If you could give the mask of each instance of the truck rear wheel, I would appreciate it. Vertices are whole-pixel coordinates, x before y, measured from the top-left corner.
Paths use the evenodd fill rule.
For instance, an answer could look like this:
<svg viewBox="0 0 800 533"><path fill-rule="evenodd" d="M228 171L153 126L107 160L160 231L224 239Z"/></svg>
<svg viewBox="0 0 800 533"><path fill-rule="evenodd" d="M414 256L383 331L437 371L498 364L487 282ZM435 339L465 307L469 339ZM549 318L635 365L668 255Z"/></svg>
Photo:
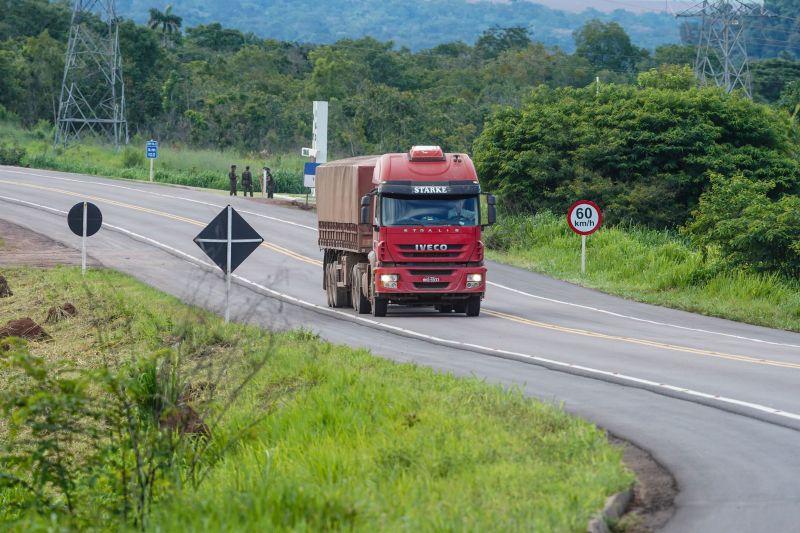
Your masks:
<svg viewBox="0 0 800 533"><path fill-rule="evenodd" d="M385 317L387 313L388 305L388 299L382 298L376 296L372 304L372 312L373 316L378 317Z"/></svg>
<svg viewBox="0 0 800 533"><path fill-rule="evenodd" d="M480 312L481 302L481 297L478 295L469 297L466 306L466 316L472 317L479 316Z"/></svg>
<svg viewBox="0 0 800 533"><path fill-rule="evenodd" d="M328 303L329 307L344 307L350 305L349 298L349 292L346 287L337 287L335 263L329 263L326 268L327 272L327 283L326 283L328 298Z"/></svg>
<svg viewBox="0 0 800 533"><path fill-rule="evenodd" d="M369 299L363 295L361 280L361 271L355 267L352 272L351 281L351 299L352 305L358 314L368 314L371 310L371 305Z"/></svg>
<svg viewBox="0 0 800 533"><path fill-rule="evenodd" d="M334 283L331 278L331 264L326 264L324 271L324 284L326 292L327 302L328 307L334 307L333 292Z"/></svg>

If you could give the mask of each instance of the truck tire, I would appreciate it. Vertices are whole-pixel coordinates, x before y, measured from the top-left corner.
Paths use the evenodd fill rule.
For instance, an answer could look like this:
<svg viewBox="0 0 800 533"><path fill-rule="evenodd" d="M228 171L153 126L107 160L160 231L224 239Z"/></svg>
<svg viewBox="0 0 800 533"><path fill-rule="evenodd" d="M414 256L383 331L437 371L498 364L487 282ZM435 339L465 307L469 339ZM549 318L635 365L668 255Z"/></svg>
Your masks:
<svg viewBox="0 0 800 533"><path fill-rule="evenodd" d="M378 317L385 317L387 313L388 305L388 299L385 298L375 297L372 306L372 312L373 316Z"/></svg>
<svg viewBox="0 0 800 533"><path fill-rule="evenodd" d="M358 314L368 314L371 310L371 305L369 299L363 295L360 272L358 269L354 268L352 272L351 283L351 299L352 305Z"/></svg>
<svg viewBox="0 0 800 533"><path fill-rule="evenodd" d="M325 265L324 272L324 282L327 300L328 307L334 307L334 299L333 288L335 285L331 278L332 274L332 264L329 263Z"/></svg>
<svg viewBox="0 0 800 533"><path fill-rule="evenodd" d="M469 297L466 306L466 316L470 317L479 316L480 312L481 303L481 299L479 295Z"/></svg>
<svg viewBox="0 0 800 533"><path fill-rule="evenodd" d="M451 313L453 310L453 306L449 304L441 304L436 306L436 310L441 313Z"/></svg>

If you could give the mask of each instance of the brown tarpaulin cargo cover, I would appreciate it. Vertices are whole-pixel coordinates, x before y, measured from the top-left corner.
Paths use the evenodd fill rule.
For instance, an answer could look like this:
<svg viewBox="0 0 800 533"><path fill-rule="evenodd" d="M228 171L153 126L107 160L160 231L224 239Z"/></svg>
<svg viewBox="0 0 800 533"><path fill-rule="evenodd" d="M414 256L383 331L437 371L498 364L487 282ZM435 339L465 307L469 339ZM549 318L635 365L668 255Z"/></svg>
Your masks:
<svg viewBox="0 0 800 533"><path fill-rule="evenodd" d="M367 226L359 227L360 203L361 197L371 191L374 187L372 183L373 171L379 156L364 156L330 162L317 167L315 180L317 212L319 225L319 247L362 252L371 250L371 228Z"/></svg>

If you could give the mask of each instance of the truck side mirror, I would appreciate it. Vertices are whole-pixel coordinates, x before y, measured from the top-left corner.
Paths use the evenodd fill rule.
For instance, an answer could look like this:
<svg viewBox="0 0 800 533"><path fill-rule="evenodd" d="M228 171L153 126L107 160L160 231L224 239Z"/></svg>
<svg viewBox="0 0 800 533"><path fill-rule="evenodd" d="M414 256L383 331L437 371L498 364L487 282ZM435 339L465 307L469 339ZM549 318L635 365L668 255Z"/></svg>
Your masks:
<svg viewBox="0 0 800 533"><path fill-rule="evenodd" d="M360 224L370 224L369 216L370 200L369 195L366 195L361 198L360 207Z"/></svg>
<svg viewBox="0 0 800 533"><path fill-rule="evenodd" d="M487 218L486 224L482 224L485 226L493 225L496 221L496 200L494 196L490 194L486 194Z"/></svg>
<svg viewBox="0 0 800 533"><path fill-rule="evenodd" d="M493 225L496 221L496 200L494 196L490 194L487 198L488 212L488 221L487 221L489 225Z"/></svg>

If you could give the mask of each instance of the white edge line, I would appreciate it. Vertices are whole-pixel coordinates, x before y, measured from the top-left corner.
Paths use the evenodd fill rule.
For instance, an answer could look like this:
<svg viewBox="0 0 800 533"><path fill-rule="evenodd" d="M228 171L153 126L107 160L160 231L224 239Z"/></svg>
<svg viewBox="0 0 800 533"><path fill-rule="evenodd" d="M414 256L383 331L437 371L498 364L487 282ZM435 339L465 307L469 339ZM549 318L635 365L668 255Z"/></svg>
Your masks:
<svg viewBox="0 0 800 533"><path fill-rule="evenodd" d="M329 308L277 291L233 273L232 277L245 284L289 302L320 312L343 317L348 320L368 324L377 328L401 333L421 339L466 349L471 348L500 355L504 355L567 369L577 370L592 375L607 377L616 380L679 393L713 402L737 406L800 422L800 414L789 412L760 404L712 394L618 373L532 355L437 337ZM171 246L115 225L104 224L108 227L176 254L192 262L216 271L214 265ZM49 211L64 214L64 211L22 200L1 196L2 199L42 208Z"/></svg>
<svg viewBox="0 0 800 533"><path fill-rule="evenodd" d="M530 293L487 280L486 284L514 293L531 298L582 309L621 318L654 325L707 334L714 335L763 344L793 348L800 348L800 345L771 341L715 331L689 327L626 315L607 310L546 297ZM109 187L114 187L157 196L185 201L220 208L224 206L194 199L171 195L163 194L138 188L130 187L99 181L89 181L50 175L19 171L6 169L7 172L29 175L51 179L90 184L97 184ZM317 228L301 224L283 219L245 210L240 210L243 213L307 229L317 231Z"/></svg>
<svg viewBox="0 0 800 533"><path fill-rule="evenodd" d="M721 332L689 327L626 315L607 310L546 297L533 294L493 282L487 280L487 284L527 297L547 301L553 303L579 308L616 317L655 325L668 327L707 334L722 336L734 339L785 347L796 348L800 348L800 345L770 341Z"/></svg>

